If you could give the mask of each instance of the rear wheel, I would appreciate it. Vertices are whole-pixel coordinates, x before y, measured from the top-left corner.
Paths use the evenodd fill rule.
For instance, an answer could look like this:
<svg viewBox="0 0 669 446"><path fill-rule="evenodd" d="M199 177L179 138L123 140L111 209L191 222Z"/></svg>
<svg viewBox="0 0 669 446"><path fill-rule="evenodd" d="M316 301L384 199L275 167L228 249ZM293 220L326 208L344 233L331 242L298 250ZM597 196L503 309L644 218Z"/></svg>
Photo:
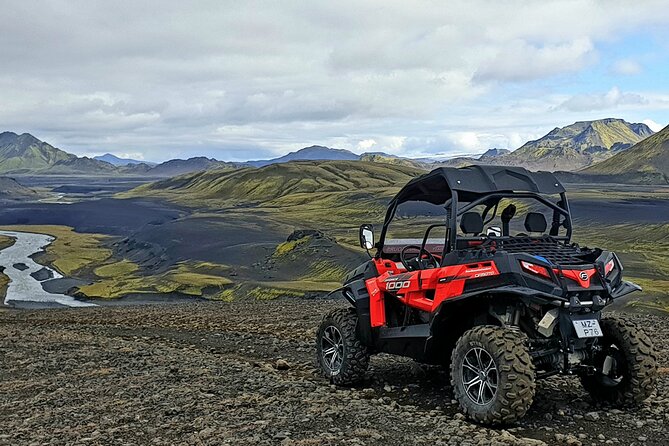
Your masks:
<svg viewBox="0 0 669 446"><path fill-rule="evenodd" d="M478 326L464 333L457 343L452 353L451 364L451 382L455 395L463 412L471 419L478 422L489 424L511 423L522 417L531 406L535 392L535 372L527 346L526 337L518 331L503 327L491 326Z"/></svg>
<svg viewBox="0 0 669 446"><path fill-rule="evenodd" d="M351 309L338 309L332 311L325 316L317 332L317 361L322 374L335 384L342 385L351 385L363 380L369 363L369 354L367 349L360 341L357 336L356 328L358 321L356 313Z"/></svg>
<svg viewBox="0 0 669 446"><path fill-rule="evenodd" d="M603 335L599 342L602 347L601 351L596 354L591 364L598 370L595 374L581 377L582 384L594 400L608 402L618 406L628 406L638 404L650 396L655 387L657 376L656 354L650 339L639 327L629 321L616 317L608 317L601 320Z"/></svg>

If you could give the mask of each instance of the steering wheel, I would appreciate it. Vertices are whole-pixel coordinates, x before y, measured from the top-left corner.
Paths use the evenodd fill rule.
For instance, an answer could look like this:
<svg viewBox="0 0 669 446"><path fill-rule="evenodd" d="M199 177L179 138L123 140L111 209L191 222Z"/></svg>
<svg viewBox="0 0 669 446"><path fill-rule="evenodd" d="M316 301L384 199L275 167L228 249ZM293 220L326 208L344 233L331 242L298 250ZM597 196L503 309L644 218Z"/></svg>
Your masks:
<svg viewBox="0 0 669 446"><path fill-rule="evenodd" d="M400 254L400 261L407 271L421 270L430 267L435 268L439 266L439 263L433 254L432 254L424 248L414 245L407 245L402 250ZM418 251L414 258L407 259L407 253L410 250ZM422 258L424 254L426 258Z"/></svg>

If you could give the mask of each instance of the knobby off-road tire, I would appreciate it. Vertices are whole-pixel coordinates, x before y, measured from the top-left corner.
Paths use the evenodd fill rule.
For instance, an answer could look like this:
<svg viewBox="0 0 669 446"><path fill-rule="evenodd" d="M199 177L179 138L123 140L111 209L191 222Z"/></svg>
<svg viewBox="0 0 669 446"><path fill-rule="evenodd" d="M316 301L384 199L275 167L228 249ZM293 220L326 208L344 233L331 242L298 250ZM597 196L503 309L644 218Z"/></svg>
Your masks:
<svg viewBox="0 0 669 446"><path fill-rule="evenodd" d="M359 341L356 330L358 319L354 309L336 309L327 314L323 319L317 331L316 354L316 360L323 375L333 383L339 385L352 385L363 380L369 364L369 353L367 347Z"/></svg>
<svg viewBox="0 0 669 446"><path fill-rule="evenodd" d="M603 336L599 343L605 350L595 356L593 365L601 371L606 355L616 359L609 376L600 373L580 377L582 384L594 400L608 402L614 405L623 407L636 405L648 398L655 388L657 377L657 355L650 339L637 325L619 317L607 317L600 320Z"/></svg>
<svg viewBox="0 0 669 446"><path fill-rule="evenodd" d="M491 425L512 423L524 416L532 404L535 393L535 371L528 349L526 336L521 332L509 328L487 325L473 328L463 334L452 351L451 364L451 382L455 396L462 410L467 417L477 422ZM476 381L476 375L482 382L483 392L482 399ZM478 375L473 369L483 368Z"/></svg>

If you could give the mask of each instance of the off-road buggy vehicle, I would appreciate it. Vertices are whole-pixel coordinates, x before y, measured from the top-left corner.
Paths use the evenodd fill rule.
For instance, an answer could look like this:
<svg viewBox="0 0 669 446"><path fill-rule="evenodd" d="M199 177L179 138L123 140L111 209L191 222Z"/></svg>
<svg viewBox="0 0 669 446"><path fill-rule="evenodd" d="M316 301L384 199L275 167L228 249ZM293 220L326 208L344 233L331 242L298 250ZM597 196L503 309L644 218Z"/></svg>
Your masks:
<svg viewBox="0 0 669 446"><path fill-rule="evenodd" d="M657 371L655 355L650 338L634 325L621 318L601 315L603 308L640 287L622 279L623 266L614 252L581 247L571 242L572 220L564 187L551 173L496 166L475 166L464 168L438 168L407 183L390 203L377 244L370 225L360 226L360 245L368 250L376 248L375 256L348 274L340 291L353 308L337 309L325 316L317 332L317 360L324 375L337 385L353 384L364 378L370 355L381 352L406 356L427 364L444 364L450 371L452 389L464 413L473 420L489 424L511 423L526 414L535 396L535 380L557 374L576 374L594 399L617 405L631 405L645 400L654 389ZM399 236L417 230L422 237L414 239L392 239L393 227ZM500 225L490 225L497 218Z"/></svg>

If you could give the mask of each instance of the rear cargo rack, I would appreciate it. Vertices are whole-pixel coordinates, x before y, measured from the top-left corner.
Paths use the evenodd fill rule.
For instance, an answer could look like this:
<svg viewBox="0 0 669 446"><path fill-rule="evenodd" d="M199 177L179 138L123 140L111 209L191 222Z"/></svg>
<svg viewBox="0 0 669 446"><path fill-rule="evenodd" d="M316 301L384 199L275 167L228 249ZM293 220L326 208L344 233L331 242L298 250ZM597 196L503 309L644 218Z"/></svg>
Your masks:
<svg viewBox="0 0 669 446"><path fill-rule="evenodd" d="M582 258L588 251L584 252L577 244L568 244L549 236L535 237L509 237L491 238L483 244L489 247L495 246L498 251L505 251L509 253L525 253L543 258L555 265L583 265L591 263Z"/></svg>

